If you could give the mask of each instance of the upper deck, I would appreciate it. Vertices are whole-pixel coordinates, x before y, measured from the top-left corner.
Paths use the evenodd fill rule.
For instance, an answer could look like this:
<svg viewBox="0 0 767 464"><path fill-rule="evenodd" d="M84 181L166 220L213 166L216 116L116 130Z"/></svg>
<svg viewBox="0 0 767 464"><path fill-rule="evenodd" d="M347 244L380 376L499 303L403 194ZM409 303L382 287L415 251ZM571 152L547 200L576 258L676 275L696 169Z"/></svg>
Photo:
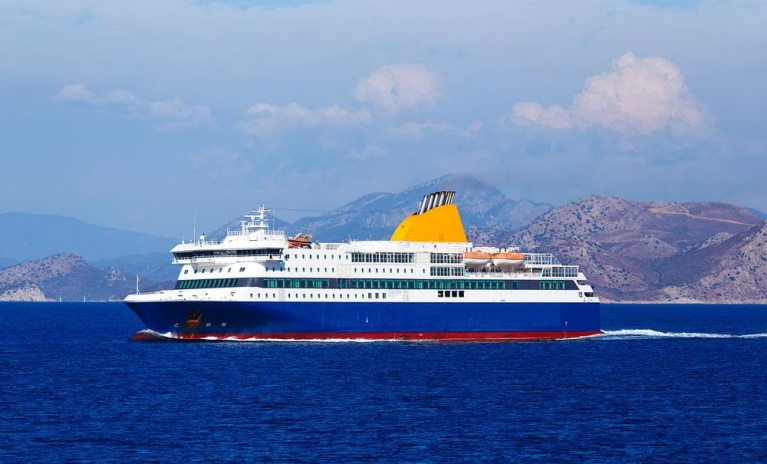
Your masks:
<svg viewBox="0 0 767 464"><path fill-rule="evenodd" d="M428 266L427 272L430 277L465 276L469 278L480 276L495 278L506 276L516 276L562 278L579 278L578 266L563 265L551 253L519 253L516 248L475 247L461 234L451 234L459 241L429 240L423 235L420 240L353 240L341 243L310 242L300 235L289 239L283 231L270 229L267 214L269 210L262 205L244 218L238 230L228 230L225 238L219 241L207 240L204 235L194 242L183 242L172 249L174 264L200 266L225 266L237 263L259 263L271 270L285 270L297 272L299 268L289 265L306 259L309 266L322 256L332 268L350 265L363 265L368 269L380 269L386 272L385 268L395 265ZM449 217L433 215L435 211L453 204L443 204L451 201L453 195L443 195L435 198L433 194L424 198L424 205L415 214L420 222L436 218L443 222L450 220L454 209L446 209ZM412 225L406 233L412 235L421 227L425 227L428 223ZM509 253L519 257L510 261L493 259ZM486 262L478 261L474 256L477 252L488 257ZM431 206L432 200L438 202Z"/></svg>

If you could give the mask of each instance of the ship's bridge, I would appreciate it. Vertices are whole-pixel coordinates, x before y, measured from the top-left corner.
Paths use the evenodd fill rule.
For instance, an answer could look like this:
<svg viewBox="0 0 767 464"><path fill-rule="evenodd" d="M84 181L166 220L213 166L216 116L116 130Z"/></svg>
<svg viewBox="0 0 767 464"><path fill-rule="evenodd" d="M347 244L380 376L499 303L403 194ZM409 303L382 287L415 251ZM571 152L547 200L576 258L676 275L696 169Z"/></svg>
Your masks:
<svg viewBox="0 0 767 464"><path fill-rule="evenodd" d="M269 210L262 205L258 210L254 210L252 214L244 216L249 220L241 222L241 230L227 230L227 234L223 241L207 240L203 234L198 240L191 242L183 242L175 246L171 251L174 257L173 264L186 264L208 262L224 264L237 262L245 259L259 261L281 260L282 249L287 248L287 242L284 231L270 229L266 215Z"/></svg>

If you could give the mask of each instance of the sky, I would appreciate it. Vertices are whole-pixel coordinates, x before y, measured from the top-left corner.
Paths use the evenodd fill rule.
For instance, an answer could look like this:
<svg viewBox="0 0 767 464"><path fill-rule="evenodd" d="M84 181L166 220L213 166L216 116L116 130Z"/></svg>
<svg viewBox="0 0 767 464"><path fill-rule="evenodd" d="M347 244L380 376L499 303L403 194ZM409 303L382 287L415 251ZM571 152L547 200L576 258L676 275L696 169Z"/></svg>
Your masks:
<svg viewBox="0 0 767 464"><path fill-rule="evenodd" d="M178 238L216 228L263 203L287 220L334 209L369 192L395 192L449 173L469 173L495 186L511 198L561 205L591 194L619 196L637 201L722 201L767 212L767 52L767 2L743 0L422 1L340 1L66 0L0 0L0 212L46 213L74 217L93 224Z"/></svg>

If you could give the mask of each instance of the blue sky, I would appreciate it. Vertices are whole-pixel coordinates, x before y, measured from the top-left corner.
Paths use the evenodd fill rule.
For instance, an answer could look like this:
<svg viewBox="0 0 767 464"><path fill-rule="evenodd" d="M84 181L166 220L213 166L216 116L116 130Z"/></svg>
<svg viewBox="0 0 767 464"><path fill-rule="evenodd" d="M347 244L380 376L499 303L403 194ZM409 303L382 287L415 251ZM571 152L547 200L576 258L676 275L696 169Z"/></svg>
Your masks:
<svg viewBox="0 0 767 464"><path fill-rule="evenodd" d="M723 201L767 211L764 179L767 168L767 27L767 1L656 0L443 2L156 1L0 0L0 141L4 173L0 187L0 210L61 214L100 225L176 237L189 236L195 209L198 231L212 229L264 202L289 220L309 213L300 210L330 210L371 191L395 191L452 172L471 173L497 186L509 196L560 205L590 194L614 195L642 201Z"/></svg>

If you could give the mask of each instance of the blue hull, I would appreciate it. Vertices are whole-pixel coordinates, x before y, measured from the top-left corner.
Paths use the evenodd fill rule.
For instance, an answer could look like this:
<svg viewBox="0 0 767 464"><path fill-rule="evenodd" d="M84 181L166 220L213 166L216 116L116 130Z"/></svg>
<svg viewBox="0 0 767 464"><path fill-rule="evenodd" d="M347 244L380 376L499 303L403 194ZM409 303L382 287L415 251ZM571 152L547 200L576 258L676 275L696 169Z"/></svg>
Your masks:
<svg viewBox="0 0 767 464"><path fill-rule="evenodd" d="M473 340L566 338L601 333L599 303L433 303L389 302L385 303L277 302L166 301L162 302L125 302L152 331L178 338L328 339L333 338Z"/></svg>

